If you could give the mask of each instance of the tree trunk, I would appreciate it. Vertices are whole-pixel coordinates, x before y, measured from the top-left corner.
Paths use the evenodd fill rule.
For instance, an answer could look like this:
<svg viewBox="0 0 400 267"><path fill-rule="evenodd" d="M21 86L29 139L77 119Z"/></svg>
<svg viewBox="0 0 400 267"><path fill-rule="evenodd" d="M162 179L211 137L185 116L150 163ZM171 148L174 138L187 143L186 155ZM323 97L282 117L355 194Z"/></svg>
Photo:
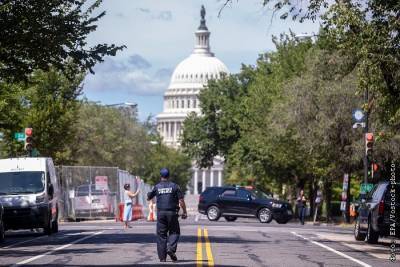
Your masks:
<svg viewBox="0 0 400 267"><path fill-rule="evenodd" d="M324 195L326 210L326 218L327 222L330 222L331 220L331 207L332 189L332 182L330 178L329 178L325 181L324 186Z"/></svg>

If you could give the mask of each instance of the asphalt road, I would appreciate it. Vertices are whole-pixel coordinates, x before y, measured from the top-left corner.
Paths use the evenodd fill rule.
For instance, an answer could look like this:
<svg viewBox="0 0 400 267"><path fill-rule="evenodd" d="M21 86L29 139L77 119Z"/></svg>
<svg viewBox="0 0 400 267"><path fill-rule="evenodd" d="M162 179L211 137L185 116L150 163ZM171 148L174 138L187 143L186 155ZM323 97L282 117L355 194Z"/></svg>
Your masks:
<svg viewBox="0 0 400 267"><path fill-rule="evenodd" d="M261 224L254 220L241 220L231 223L226 222L222 219L217 222L210 222L201 218L197 221L192 217L185 221L181 221L181 230L182 234L177 253L179 259L178 266L303 266L400 266L400 254L395 264L388 261L390 242L385 239L377 245L369 245L354 240L351 229L342 227L316 226L309 225L301 226L295 223L289 223L285 225L279 225L273 222L269 224ZM60 233L50 236L45 236L40 233L34 233L27 231L7 232L6 241L0 245L0 266L26 265L31 266L91 266L95 265L112 266L169 266L176 265L170 261L160 264L157 257L155 239L155 224L143 221L137 221L132 223L133 228L124 230L121 223L111 222L93 222L65 223L60 226Z"/></svg>

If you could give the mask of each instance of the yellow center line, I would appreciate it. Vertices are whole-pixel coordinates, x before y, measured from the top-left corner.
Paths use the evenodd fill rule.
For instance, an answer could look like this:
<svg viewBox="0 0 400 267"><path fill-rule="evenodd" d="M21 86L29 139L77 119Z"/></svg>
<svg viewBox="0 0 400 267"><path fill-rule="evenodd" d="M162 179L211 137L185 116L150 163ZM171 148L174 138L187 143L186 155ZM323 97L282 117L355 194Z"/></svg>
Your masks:
<svg viewBox="0 0 400 267"><path fill-rule="evenodd" d="M198 236L197 243L196 260L196 265L197 267L201 267L202 265L203 258L202 255L202 239L201 241L202 232L200 227L198 227Z"/></svg>
<svg viewBox="0 0 400 267"><path fill-rule="evenodd" d="M214 266L214 261L211 248L210 242L208 236L208 231L205 227L204 229L204 234L206 250L208 261L208 266Z"/></svg>

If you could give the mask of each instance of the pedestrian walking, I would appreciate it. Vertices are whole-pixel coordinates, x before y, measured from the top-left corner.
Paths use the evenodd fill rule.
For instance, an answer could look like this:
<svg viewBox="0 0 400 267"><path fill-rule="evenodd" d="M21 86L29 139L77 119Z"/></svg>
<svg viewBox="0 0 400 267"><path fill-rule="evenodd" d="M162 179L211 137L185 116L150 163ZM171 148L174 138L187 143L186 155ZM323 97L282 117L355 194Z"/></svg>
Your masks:
<svg viewBox="0 0 400 267"><path fill-rule="evenodd" d="M304 224L304 222L307 205L306 202L307 201L304 195L304 190L301 190L299 195L297 199L297 204L299 215L300 222L303 226Z"/></svg>
<svg viewBox="0 0 400 267"><path fill-rule="evenodd" d="M315 207L314 218L313 222L316 223L318 216L318 211L320 206L321 206L323 198L322 196L322 192L321 190L317 190L317 192L315 200Z"/></svg>
<svg viewBox="0 0 400 267"><path fill-rule="evenodd" d="M177 246L180 235L180 228L178 218L178 214L180 207L183 209L182 219L187 219L187 212L183 194L179 186L169 180L170 173L167 168L160 169L160 182L154 186L152 191L148 193L148 202L156 196L157 206L157 251L160 262L166 262L166 257L168 254L173 262L178 261L176 254Z"/></svg>
<svg viewBox="0 0 400 267"><path fill-rule="evenodd" d="M130 224L129 226L129 221L133 220L132 219L132 207L133 205L132 198L138 195L140 191L139 189L134 193L133 194L130 190L130 184L124 184L124 212L123 217L124 225L124 229L131 228Z"/></svg>

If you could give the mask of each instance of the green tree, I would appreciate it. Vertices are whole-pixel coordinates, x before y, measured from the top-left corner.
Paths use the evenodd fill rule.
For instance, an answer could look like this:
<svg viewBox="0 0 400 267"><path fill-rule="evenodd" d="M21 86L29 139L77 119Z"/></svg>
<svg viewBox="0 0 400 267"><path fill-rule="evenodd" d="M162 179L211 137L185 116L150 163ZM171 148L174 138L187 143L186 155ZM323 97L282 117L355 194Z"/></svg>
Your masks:
<svg viewBox="0 0 400 267"><path fill-rule="evenodd" d="M59 71L51 68L48 72L40 71L35 71L29 79L28 83L22 83L18 86L13 84L1 83L2 88L1 93L2 104L0 107L2 116L1 131L6 134L2 143L4 147L2 150L4 157L26 155L23 146L23 142L17 142L13 136L15 132L23 132L24 128L29 127L33 127L34 147L43 156L52 157L57 164L67 162L69 158L67 149L74 136L74 123L77 118L77 110L79 106L79 102L76 98L80 95L81 89L80 84L82 80L83 76L78 76L73 80L69 79Z"/></svg>
<svg viewBox="0 0 400 267"><path fill-rule="evenodd" d="M13 156L17 156L22 147L19 143L14 140L14 132L21 132L21 126L23 118L24 112L22 100L23 90L23 84L11 84L0 81L0 131L3 135L2 141L0 139L0 153L1 157Z"/></svg>
<svg viewBox="0 0 400 267"><path fill-rule="evenodd" d="M93 16L102 1L74 0L48 0L44 1L30 0L21 1L3 0L0 3L0 80L26 80L35 69L48 70L51 65L62 71L70 60L84 72L88 70L93 73L92 67L98 62L103 61L103 56L113 55L124 46L100 44L88 47L86 39L88 34L96 30L96 22L105 15L105 11Z"/></svg>
<svg viewBox="0 0 400 267"><path fill-rule="evenodd" d="M152 146L151 151L148 157L144 171L143 175L148 183L153 185L159 182L160 178L160 170L165 167L170 170L170 180L178 184L184 193L186 191L187 185L191 177L191 162L190 158L180 151L166 146L161 143L159 143Z"/></svg>
<svg viewBox="0 0 400 267"><path fill-rule="evenodd" d="M86 101L82 104L78 114L79 118L76 125L76 133L75 140L71 145L71 157L78 165L116 166L125 170L131 171L139 175L146 164L146 159L150 149L150 140L143 126L122 112L115 108L103 106L92 103Z"/></svg>
<svg viewBox="0 0 400 267"><path fill-rule="evenodd" d="M30 86L24 93L27 103L25 110L23 125L26 127L33 127L34 146L42 156L52 157L56 164L65 164L71 161L71 156L68 149L75 136L75 123L78 118L78 110L81 103L77 99L81 93L81 89L80 85L83 79L83 75L78 76L73 80L69 79L59 71L51 68L48 72L40 71L35 71L30 79Z"/></svg>

